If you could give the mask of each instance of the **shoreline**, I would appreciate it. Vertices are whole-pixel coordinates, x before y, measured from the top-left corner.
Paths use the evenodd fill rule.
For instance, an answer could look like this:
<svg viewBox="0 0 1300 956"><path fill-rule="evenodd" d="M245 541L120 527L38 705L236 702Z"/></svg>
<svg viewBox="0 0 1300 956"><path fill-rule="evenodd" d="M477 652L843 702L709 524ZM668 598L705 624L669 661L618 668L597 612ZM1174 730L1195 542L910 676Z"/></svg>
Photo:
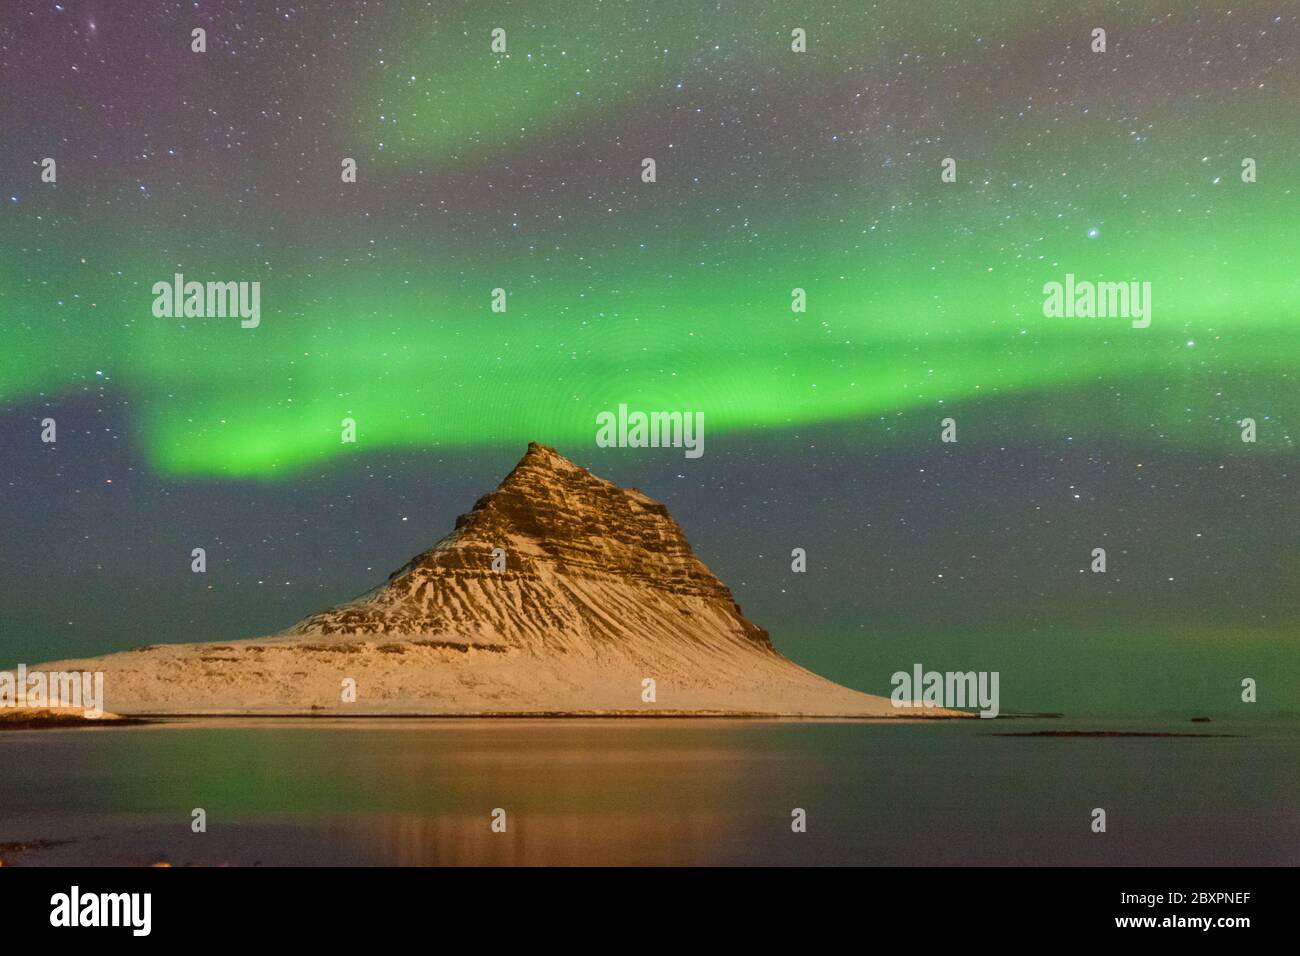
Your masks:
<svg viewBox="0 0 1300 956"><path fill-rule="evenodd" d="M94 717L86 715L84 711L79 712L75 709L47 708L20 708L0 707L0 730L65 729L77 729L85 727L106 727L139 725L152 721L132 715L127 716L106 712Z"/></svg>
<svg viewBox="0 0 1300 956"><path fill-rule="evenodd" d="M783 723L908 723L980 719L976 713L893 716L825 714L790 714L755 712L609 712L558 711L459 713L363 713L359 714L310 712L204 712L198 713L148 712L106 715L96 718L70 714L28 714L9 716L0 708L0 730L75 729L83 727L115 727L149 725L183 721L211 721L242 720L346 722L357 721L500 721L519 720L542 721L618 721L641 720L682 721L737 721ZM1062 714L1004 714L995 719L1006 720L1029 719L1060 719Z"/></svg>

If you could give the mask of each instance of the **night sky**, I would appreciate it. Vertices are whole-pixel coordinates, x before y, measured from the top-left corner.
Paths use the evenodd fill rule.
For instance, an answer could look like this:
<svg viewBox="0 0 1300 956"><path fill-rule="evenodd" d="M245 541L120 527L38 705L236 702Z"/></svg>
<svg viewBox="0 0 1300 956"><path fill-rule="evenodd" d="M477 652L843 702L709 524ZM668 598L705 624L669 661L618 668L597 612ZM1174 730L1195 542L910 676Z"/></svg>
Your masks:
<svg viewBox="0 0 1300 956"><path fill-rule="evenodd" d="M787 655L851 687L885 694L899 668L1000 670L1003 710L1241 714L1240 678L1260 680L1260 712L1299 709L1300 519L1296 451L1300 406L1300 8L1289 2L678 2L5 3L0 17L0 667L160 642L258 637L365 590L437 539L537 441L666 503L701 556ZM596 448L595 414L618 407L704 412L706 450ZM1070 273L1082 280L1151 282L1153 319L1044 317L1043 286ZM261 320L154 317L152 285L185 279L261 282ZM207 548L208 574L190 573L191 548ZM1107 548L1107 574L1089 571L1092 548ZM793 547L808 550L808 573L790 572ZM940 420L952 417L959 441L940 443ZM357 443L340 442L341 419L357 421ZM193 28L207 30L207 53L190 52ZM357 160L357 182L340 182L343 157ZM807 312L791 312L791 289L807 290ZM791 51L791 29L807 30L807 52ZM45 417L57 420L58 442L41 443ZM1107 30L1107 52L1091 52L1093 28ZM43 158L57 160L57 182L41 182ZM1241 441L1242 418L1256 419L1257 442ZM657 182L642 182L643 157L656 159ZM506 290L506 313L490 310L492 289ZM489 49L495 27L506 30L506 53ZM1257 182L1241 181L1245 157L1257 162Z"/></svg>

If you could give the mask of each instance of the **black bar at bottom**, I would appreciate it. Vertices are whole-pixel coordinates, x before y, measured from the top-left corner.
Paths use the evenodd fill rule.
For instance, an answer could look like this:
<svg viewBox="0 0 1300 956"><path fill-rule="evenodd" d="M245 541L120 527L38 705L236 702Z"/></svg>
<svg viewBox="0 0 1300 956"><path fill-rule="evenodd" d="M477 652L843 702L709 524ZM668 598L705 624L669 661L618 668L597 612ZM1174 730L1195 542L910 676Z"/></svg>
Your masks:
<svg viewBox="0 0 1300 956"><path fill-rule="evenodd" d="M926 869L300 869L72 869L0 867L0 916L9 939L54 938L189 941L211 943L259 941L362 943L409 932L435 946L467 946L475 938L494 947L511 936L534 943L608 933L634 947L690 923L721 940L762 939L779 925L808 933L847 932L862 943L883 939L926 944L1086 936L1186 939L1194 935L1229 943L1254 930L1282 930L1292 919L1281 912L1293 894L1293 869L1036 869L1014 868ZM119 926L71 926L75 885L78 923L118 921ZM143 935L144 898L116 894L148 894L148 937Z"/></svg>

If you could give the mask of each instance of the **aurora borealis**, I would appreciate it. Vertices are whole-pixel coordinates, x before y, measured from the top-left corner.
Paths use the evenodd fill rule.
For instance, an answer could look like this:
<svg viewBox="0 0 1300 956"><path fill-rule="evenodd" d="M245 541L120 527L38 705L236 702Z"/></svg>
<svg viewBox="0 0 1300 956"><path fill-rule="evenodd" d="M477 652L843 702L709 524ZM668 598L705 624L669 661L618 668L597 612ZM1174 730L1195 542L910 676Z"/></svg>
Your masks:
<svg viewBox="0 0 1300 956"><path fill-rule="evenodd" d="M57 651L139 644L138 632L251 636L367 586L435 539L536 440L666 502L706 560L790 654L853 686L881 691L860 628L979 648L980 635L1144 627L1143 655L1189 647L1188 682L1204 681L1231 631L1300 690L1292 649L1299 615L1295 470L1300 291L1300 12L1286 3L818 2L526 2L117 4L70 2L9 5L0 35L4 212L0 219L0 424L9 493L0 515L30 550L0 563L11 614L0 648L34 662ZM698 462L653 450L597 450L595 415L621 405L703 412L710 449ZM1044 317L1043 285L1066 277L1152 283L1153 323ZM261 321L154 318L151 286L182 271L188 279L261 282ZM1140 557L1083 593L1077 579L1089 548L1104 538ZM99 623L67 626L58 585L32 584L32 569L56 581L74 567ZM216 571L199 587L170 555L211 540ZM805 541L813 573L791 582L784 554ZM959 443L939 446L939 419L956 417ZM40 445L39 422L58 420L58 446ZM1258 421L1258 443L1240 442L1243 417ZM357 159L357 183L339 181L342 158ZM190 52L191 28L207 30L207 53ZM57 183L40 182L42 158L57 159ZM807 30L807 53L790 51L791 29ZM494 27L507 30L507 53L488 49ZM357 422L357 443L339 442L343 418ZM641 182L642 158L656 159L657 182ZM807 312L790 311L793 288L807 290ZM1107 52L1089 50L1097 26L1107 29ZM504 315L489 310L493 288L508 296ZM1259 164L1256 183L1240 179L1245 157ZM956 182L939 178L946 157L956 159Z"/></svg>

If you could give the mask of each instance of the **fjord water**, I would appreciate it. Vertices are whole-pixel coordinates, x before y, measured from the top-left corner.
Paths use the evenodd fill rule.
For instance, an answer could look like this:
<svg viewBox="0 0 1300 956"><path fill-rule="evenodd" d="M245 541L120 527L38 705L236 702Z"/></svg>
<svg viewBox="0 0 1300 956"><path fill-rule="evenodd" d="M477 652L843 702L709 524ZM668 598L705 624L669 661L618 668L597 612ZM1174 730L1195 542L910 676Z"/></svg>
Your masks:
<svg viewBox="0 0 1300 956"><path fill-rule="evenodd" d="M218 865L661 864L971 864L1294 865L1300 861L1300 721L1245 723L1022 720L849 723L647 719L597 720L300 720L226 719L178 721L146 726L0 733L0 855L6 864ZM1101 730L1240 735L1216 737L1003 736L1010 732ZM1107 833L1091 832L1092 810L1106 809ZM791 832L792 809L807 811L807 832ZM206 811L207 833L191 832L192 810ZM506 833L491 832L493 809L506 810Z"/></svg>

